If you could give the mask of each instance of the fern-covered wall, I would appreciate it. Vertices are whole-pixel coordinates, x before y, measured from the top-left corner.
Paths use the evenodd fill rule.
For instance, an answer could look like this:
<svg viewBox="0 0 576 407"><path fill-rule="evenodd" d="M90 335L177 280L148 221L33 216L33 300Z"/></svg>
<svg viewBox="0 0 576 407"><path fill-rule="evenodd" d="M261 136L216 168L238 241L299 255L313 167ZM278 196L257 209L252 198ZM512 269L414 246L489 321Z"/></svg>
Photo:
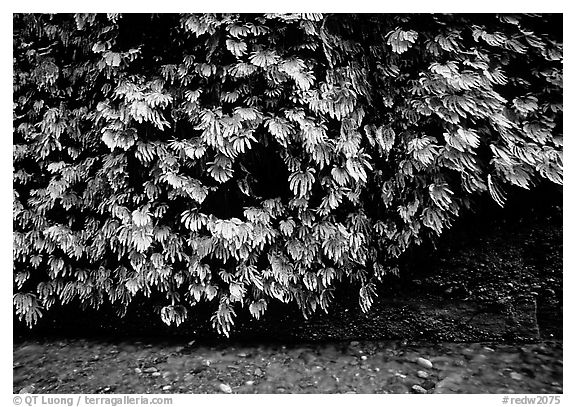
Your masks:
<svg viewBox="0 0 576 407"><path fill-rule="evenodd" d="M51 305L76 300L95 308L108 301L125 310L135 296L165 295L161 317L167 324L181 324L199 301L213 303L213 325L220 333L229 333L237 310L244 306L258 319L271 301L296 302L305 316L330 306L336 280L348 280L358 284L362 309L371 307L378 282L388 273L397 273L397 259L410 248L441 235L462 212L474 207L477 198L487 195L503 207L507 194L543 182L562 183L562 20L560 15L352 15L332 14L254 15L232 14L14 15L14 304L17 315L32 326Z"/></svg>

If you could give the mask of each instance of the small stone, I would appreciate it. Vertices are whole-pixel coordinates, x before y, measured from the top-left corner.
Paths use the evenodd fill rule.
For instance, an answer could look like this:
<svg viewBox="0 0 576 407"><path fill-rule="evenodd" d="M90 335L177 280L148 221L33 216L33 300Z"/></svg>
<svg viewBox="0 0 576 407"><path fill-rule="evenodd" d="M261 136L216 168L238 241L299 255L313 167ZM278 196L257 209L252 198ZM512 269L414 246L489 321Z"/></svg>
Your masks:
<svg viewBox="0 0 576 407"><path fill-rule="evenodd" d="M429 378L429 374L427 372L420 370L421 371L417 371L416 376L423 379L427 379Z"/></svg>
<svg viewBox="0 0 576 407"><path fill-rule="evenodd" d="M154 367L150 367L142 369L142 372L145 373L152 373L157 372L157 369Z"/></svg>
<svg viewBox="0 0 576 407"><path fill-rule="evenodd" d="M306 364L310 364L314 362L316 358L311 352L306 351L306 352L301 353L299 356L299 358L303 360Z"/></svg>
<svg viewBox="0 0 576 407"><path fill-rule="evenodd" d="M250 386L254 385L254 381L253 380L249 380L244 383L249 386Z"/></svg>
<svg viewBox="0 0 576 407"><path fill-rule="evenodd" d="M33 385L28 385L30 386L26 386L19 391L19 394L33 394L35 390L35 386Z"/></svg>
<svg viewBox="0 0 576 407"><path fill-rule="evenodd" d="M244 352L240 352L242 353L238 353L238 357L244 358L248 357L248 354Z"/></svg>
<svg viewBox="0 0 576 407"><path fill-rule="evenodd" d="M431 361L427 359L420 357L416 360L416 361L418 365L423 366L421 367L427 368L429 369L433 367L433 365Z"/></svg>
<svg viewBox="0 0 576 407"><path fill-rule="evenodd" d="M224 392L222 393L231 394L232 392L232 390L230 386L226 384L222 383L219 386L220 391Z"/></svg>
<svg viewBox="0 0 576 407"><path fill-rule="evenodd" d="M515 380L519 381L523 379L523 376L520 374L516 372L511 372L510 375L511 378Z"/></svg>
<svg viewBox="0 0 576 407"><path fill-rule="evenodd" d="M170 371L167 371L162 373L162 377L164 380L171 381L176 377L176 375L175 373Z"/></svg>
<svg viewBox="0 0 576 407"><path fill-rule="evenodd" d="M427 393L427 390L422 387L423 386L417 385L413 385L411 388L414 393L423 394Z"/></svg>
<svg viewBox="0 0 576 407"><path fill-rule="evenodd" d="M160 372L156 371L157 372L153 372L152 375L154 377L158 377L162 375Z"/></svg>
<svg viewBox="0 0 576 407"><path fill-rule="evenodd" d="M261 376L263 375L263 371L259 368L256 368L254 372L255 375L257 376Z"/></svg>
<svg viewBox="0 0 576 407"><path fill-rule="evenodd" d="M190 346L190 347L194 345L195 344L195 340L191 340L193 341L188 342L188 346Z"/></svg>
<svg viewBox="0 0 576 407"><path fill-rule="evenodd" d="M134 369L135 373L140 374L142 373L142 369L138 368L136 368Z"/></svg>
<svg viewBox="0 0 576 407"><path fill-rule="evenodd" d="M166 385L162 387L163 392L164 391L168 391L172 389L172 386L170 385Z"/></svg>
<svg viewBox="0 0 576 407"><path fill-rule="evenodd" d="M203 365L199 365L194 367L189 371L193 374L198 374L208 369L206 366Z"/></svg>
<svg viewBox="0 0 576 407"><path fill-rule="evenodd" d="M358 346L359 344L359 342L357 341L351 341L350 344L350 346Z"/></svg>
<svg viewBox="0 0 576 407"><path fill-rule="evenodd" d="M367 360L368 358L368 357L364 355L362 356L361 357L362 360Z"/></svg>

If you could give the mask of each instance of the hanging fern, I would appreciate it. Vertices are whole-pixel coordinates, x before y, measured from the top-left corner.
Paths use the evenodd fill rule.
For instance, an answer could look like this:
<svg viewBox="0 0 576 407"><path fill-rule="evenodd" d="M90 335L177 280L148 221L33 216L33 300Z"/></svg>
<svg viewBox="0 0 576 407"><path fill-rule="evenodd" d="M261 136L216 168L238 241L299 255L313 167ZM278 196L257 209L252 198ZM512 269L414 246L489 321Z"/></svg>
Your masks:
<svg viewBox="0 0 576 407"><path fill-rule="evenodd" d="M162 292L167 300L159 314L166 324L183 324L196 302L213 303L213 326L228 336L239 308L246 307L254 318L261 318L272 301L296 302L305 316L330 306L336 281L347 280L359 285L360 306L367 311L376 296L376 284L387 273L397 273L396 262L408 248L441 234L477 197L488 193L501 207L515 187L530 188L544 180L562 184L562 47L558 15L397 15L241 14L157 15L24 15L14 15L14 304L17 315L32 326L51 305L78 300L95 308L106 302L118 305L122 314L135 296ZM134 33L134 26L148 28Z"/></svg>

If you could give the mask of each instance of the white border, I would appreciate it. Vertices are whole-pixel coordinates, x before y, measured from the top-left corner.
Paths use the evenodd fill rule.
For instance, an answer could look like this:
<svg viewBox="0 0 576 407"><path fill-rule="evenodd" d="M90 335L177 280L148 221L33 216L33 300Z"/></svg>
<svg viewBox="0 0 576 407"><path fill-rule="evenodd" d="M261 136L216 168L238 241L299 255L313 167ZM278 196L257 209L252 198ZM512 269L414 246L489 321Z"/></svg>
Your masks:
<svg viewBox="0 0 576 407"><path fill-rule="evenodd" d="M576 271L572 241L572 236L576 218L574 192L575 167L573 163L574 127L574 69L574 15L567 1L526 1L484 0L475 2L435 0L425 1L380 1L357 0L337 3L328 1L294 0L286 2L231 0L214 2L176 1L165 1L129 3L110 0L99 0L88 4L75 1L35 1L3 3L0 17L2 68L2 79L0 87L2 127L0 170L2 219L1 249L2 271L0 321L5 329L12 326L12 196L11 192L12 126L12 13L17 12L181 12L185 11L206 12L346 12L395 13L464 12L468 13L487 12L547 12L564 13L564 55L565 67L564 83L565 139L565 148L564 227L564 316L564 372L562 406L576 405L572 368L574 359L572 320L574 309L571 290L574 285ZM236 407L273 404L285 405L296 402L318 406L325 402L358 403L383 406L388 404L414 406L426 405L457 406L501 406L501 395L437 395L423 399L418 395L389 395L383 396L355 395L278 395L236 396L231 400L219 395L175 395L174 406L188 406L208 402L232 404ZM0 365L2 381L0 389L0 400L4 399L4 405L12 405L12 335L6 333L2 338Z"/></svg>

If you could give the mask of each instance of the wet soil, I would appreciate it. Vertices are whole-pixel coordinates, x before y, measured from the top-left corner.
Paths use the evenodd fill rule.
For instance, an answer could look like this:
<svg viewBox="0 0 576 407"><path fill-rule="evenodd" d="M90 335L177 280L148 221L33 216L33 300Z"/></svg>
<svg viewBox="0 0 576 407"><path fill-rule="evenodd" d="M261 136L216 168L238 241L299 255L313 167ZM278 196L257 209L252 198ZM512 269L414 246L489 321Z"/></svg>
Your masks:
<svg viewBox="0 0 576 407"><path fill-rule="evenodd" d="M93 340L65 340L47 342L27 341L14 345L14 392L59 393L285 393L412 393L420 392L435 393L562 393L562 344L558 342L517 345L476 343L470 344L441 343L437 344L410 343L399 341L361 341L289 345L272 344L252 345L230 343L213 346L206 344L159 343L142 341L112 342ZM431 366L417 358L431 362Z"/></svg>

